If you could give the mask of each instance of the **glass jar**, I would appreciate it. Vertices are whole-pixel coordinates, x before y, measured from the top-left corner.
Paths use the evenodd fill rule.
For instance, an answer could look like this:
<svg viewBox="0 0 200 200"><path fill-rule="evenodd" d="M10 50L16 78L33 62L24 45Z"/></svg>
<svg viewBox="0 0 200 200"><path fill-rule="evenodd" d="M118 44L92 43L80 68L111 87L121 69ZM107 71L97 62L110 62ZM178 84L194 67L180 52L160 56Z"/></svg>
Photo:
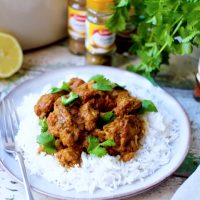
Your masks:
<svg viewBox="0 0 200 200"><path fill-rule="evenodd" d="M72 53L76 54L81 55L85 53L85 30L86 12L86 4L85 0L69 0L68 7L68 25L69 41L69 49Z"/></svg>
<svg viewBox="0 0 200 200"><path fill-rule="evenodd" d="M87 0L86 6L87 8L86 30L86 38L85 42L86 50L86 60L88 64L105 65L111 65L112 61L112 56L116 49L115 40L115 34L110 32L106 26L106 23L108 19L112 14L112 8L114 4L113 0Z"/></svg>

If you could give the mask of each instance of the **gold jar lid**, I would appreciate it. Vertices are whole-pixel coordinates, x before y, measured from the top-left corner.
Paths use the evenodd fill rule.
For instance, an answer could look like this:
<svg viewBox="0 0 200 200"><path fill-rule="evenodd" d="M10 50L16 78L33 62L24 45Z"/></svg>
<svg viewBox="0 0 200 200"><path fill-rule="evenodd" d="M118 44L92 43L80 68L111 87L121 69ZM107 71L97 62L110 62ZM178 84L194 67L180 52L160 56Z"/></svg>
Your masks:
<svg viewBox="0 0 200 200"><path fill-rule="evenodd" d="M110 13L113 11L112 9L114 5L114 1L112 0L87 0L86 2L87 8L94 10L97 12Z"/></svg>

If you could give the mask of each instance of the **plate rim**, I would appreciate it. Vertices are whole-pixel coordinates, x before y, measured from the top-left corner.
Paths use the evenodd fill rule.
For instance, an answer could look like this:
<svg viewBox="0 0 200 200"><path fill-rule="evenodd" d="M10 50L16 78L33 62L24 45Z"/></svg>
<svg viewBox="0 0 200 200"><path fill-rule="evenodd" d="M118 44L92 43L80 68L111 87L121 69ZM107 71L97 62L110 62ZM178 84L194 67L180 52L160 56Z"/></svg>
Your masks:
<svg viewBox="0 0 200 200"><path fill-rule="evenodd" d="M192 139L191 137L191 133L192 133L188 114L187 113L183 107L178 101L178 100L166 91L166 89L162 88L158 85L157 85L153 87L157 87L161 89L168 97L169 98L175 102L183 112L185 118L187 123L188 132L188 136L187 147L182 155L182 159L177 163L176 162L176 167L175 167L163 176L158 180L142 189L138 189L138 191L134 192L128 192L111 196L107 197L92 197L89 199L97 200L118 199L122 199L135 196L139 194L143 193L155 187L160 184L166 179L172 175L180 166L184 160L188 153L190 148ZM116 70L116 71L129 73L133 75L133 76L137 76L141 79L146 82L150 83L147 79L140 75L132 72L130 72L121 68L107 66L95 65L86 65L82 66L76 66L74 67L72 66L64 68L51 70L45 72L37 76L31 77L15 86L4 98L9 98L15 91L16 90L27 83L41 79L44 75L44 77L49 74L51 74L56 71L65 71L67 75L67 71L71 69L75 69L76 70L84 68L84 69L89 68L87 69L98 68ZM62 200L66 199L66 198L70 200L88 200L88 198L70 197L65 197L53 194L35 187L30 184L32 189L37 192L44 195ZM1 158L0 159L0 165L16 180L20 183L23 184L23 182L21 178L16 176L7 166L5 166Z"/></svg>

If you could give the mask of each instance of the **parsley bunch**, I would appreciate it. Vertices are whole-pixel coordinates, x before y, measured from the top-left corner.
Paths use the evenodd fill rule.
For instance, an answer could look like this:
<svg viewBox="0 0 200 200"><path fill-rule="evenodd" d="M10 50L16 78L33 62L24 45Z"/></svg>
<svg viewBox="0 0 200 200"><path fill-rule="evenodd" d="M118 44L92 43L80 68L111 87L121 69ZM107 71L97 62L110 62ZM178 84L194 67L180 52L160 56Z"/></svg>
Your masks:
<svg viewBox="0 0 200 200"><path fill-rule="evenodd" d="M133 44L129 51L135 54L140 58L141 62L136 65L131 65L127 67L129 71L136 72L145 76L150 79L152 72L159 71L161 64L168 64L169 54L177 54L182 55L191 53L193 46L200 46L200 0L151 0L116 0L116 5L114 9L114 13L107 23L107 27L113 32L116 32L124 30L128 21L130 22L130 19L128 15L131 6L135 6L135 14L131 23L137 26L137 33L132 35Z"/></svg>

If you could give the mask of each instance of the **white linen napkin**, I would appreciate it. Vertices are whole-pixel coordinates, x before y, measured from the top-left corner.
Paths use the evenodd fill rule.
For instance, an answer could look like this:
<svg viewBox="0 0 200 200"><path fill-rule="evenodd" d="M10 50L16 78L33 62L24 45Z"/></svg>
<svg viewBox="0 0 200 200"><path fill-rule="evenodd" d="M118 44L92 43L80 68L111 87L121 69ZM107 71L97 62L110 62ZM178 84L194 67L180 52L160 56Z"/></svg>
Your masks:
<svg viewBox="0 0 200 200"><path fill-rule="evenodd" d="M193 174L183 183L173 196L171 200L200 200L200 165Z"/></svg>

